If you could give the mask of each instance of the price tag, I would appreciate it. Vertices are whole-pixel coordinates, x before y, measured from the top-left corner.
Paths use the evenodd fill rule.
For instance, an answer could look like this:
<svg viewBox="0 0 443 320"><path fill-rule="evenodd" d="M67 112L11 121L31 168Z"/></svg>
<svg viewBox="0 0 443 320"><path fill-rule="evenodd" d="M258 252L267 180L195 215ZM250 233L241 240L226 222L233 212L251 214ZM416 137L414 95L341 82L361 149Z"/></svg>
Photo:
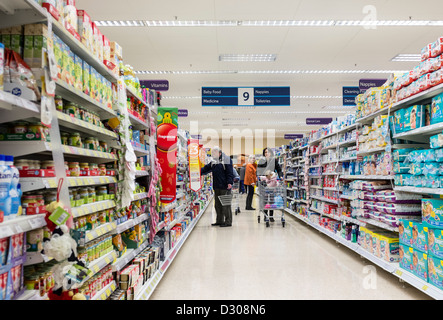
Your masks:
<svg viewBox="0 0 443 320"><path fill-rule="evenodd" d="M403 272L399 269L398 268L395 272L398 276L402 276Z"/></svg>
<svg viewBox="0 0 443 320"><path fill-rule="evenodd" d="M105 293L102 293L100 297L101 297L102 300L106 300L107 299L107 295L106 297Z"/></svg>
<svg viewBox="0 0 443 320"><path fill-rule="evenodd" d="M427 285L424 285L422 288L423 291L427 291L428 287Z"/></svg>
<svg viewBox="0 0 443 320"><path fill-rule="evenodd" d="M70 214L61 207L57 207L51 214L48 218L50 220L56 224L58 226L63 224L66 223L66 222L70 216Z"/></svg>
<svg viewBox="0 0 443 320"><path fill-rule="evenodd" d="M105 290L108 297L109 296L111 295L111 292L109 288Z"/></svg>
<svg viewBox="0 0 443 320"><path fill-rule="evenodd" d="M36 219L31 219L28 221L31 227L31 231L33 229L39 228L40 226L40 224L38 220Z"/></svg>
<svg viewBox="0 0 443 320"><path fill-rule="evenodd" d="M5 227L0 227L0 238L4 238L8 237L13 234L13 230L8 226L3 226Z"/></svg>

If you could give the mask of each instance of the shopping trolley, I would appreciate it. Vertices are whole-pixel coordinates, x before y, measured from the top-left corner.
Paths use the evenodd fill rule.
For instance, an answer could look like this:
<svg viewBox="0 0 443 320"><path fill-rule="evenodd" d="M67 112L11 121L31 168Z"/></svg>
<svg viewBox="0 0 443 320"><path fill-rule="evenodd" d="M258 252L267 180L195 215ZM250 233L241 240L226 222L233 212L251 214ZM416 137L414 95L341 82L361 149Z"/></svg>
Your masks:
<svg viewBox="0 0 443 320"><path fill-rule="evenodd" d="M260 223L260 213L263 212L264 218L266 224L266 228L270 226L269 216L266 211L273 210L274 214L273 218L276 218L275 211L279 210L281 213L281 219L282 227L285 227L285 220L284 216L286 199L286 186L279 181L278 182L278 186L274 187L268 187L266 181L258 181L259 200L259 204L258 223Z"/></svg>

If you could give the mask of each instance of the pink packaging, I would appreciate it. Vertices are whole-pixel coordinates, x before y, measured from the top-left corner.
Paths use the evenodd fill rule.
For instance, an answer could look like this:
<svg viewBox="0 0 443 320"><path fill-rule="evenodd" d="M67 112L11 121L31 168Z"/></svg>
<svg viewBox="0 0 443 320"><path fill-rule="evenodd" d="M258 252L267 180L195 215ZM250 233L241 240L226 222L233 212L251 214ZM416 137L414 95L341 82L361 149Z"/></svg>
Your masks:
<svg viewBox="0 0 443 320"><path fill-rule="evenodd" d="M431 44L430 55L432 57L436 57L442 54L443 52L443 37L439 37L436 41Z"/></svg>
<svg viewBox="0 0 443 320"><path fill-rule="evenodd" d="M431 57L432 44L428 44L428 45L424 47L421 51L421 60L424 61L430 57Z"/></svg>
<svg viewBox="0 0 443 320"><path fill-rule="evenodd" d="M439 84L443 83L443 70L441 69L436 71L435 71L431 73L429 79L429 83L431 87L439 85Z"/></svg>
<svg viewBox="0 0 443 320"><path fill-rule="evenodd" d="M6 299L6 291L7 285L8 273L6 272L7 273L0 274L0 301Z"/></svg>
<svg viewBox="0 0 443 320"><path fill-rule="evenodd" d="M9 241L7 240L10 238L2 238L4 239L0 239L0 266L6 265L8 250L8 245Z"/></svg>

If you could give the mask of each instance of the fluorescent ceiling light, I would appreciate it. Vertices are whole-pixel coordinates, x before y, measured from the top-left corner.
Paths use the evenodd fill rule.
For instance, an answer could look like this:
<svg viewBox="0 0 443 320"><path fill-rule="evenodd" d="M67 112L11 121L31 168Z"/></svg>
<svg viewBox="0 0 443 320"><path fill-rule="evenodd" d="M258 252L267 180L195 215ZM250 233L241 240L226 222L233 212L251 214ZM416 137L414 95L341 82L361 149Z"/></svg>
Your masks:
<svg viewBox="0 0 443 320"><path fill-rule="evenodd" d="M99 27L141 27L145 26L143 22L144 21L136 20L104 20L102 21L95 21L95 24Z"/></svg>
<svg viewBox="0 0 443 320"><path fill-rule="evenodd" d="M101 27L127 27L134 26L157 27L331 27L335 26L342 27L358 27L373 26L377 27L392 26L400 27L407 26L418 26L439 27L443 26L443 21L439 20L244 20L182 20L132 20L128 21L114 20L102 20L94 22Z"/></svg>
<svg viewBox="0 0 443 320"><path fill-rule="evenodd" d="M313 96L291 96L292 99L342 99L342 96L315 96L311 95Z"/></svg>
<svg viewBox="0 0 443 320"><path fill-rule="evenodd" d="M328 110L347 110L356 108L356 106L324 106L323 109Z"/></svg>
<svg viewBox="0 0 443 320"><path fill-rule="evenodd" d="M398 54L398 55L391 59L391 61L398 62L420 62L421 60L421 55L419 54Z"/></svg>
<svg viewBox="0 0 443 320"><path fill-rule="evenodd" d="M232 62L239 61L243 62L247 61L254 62L271 62L276 60L276 54L221 54L219 57L219 61L223 61Z"/></svg>
<svg viewBox="0 0 443 320"><path fill-rule="evenodd" d="M379 74L404 73L409 71L407 70L203 70L199 70L191 71L193 70L177 71L167 71L164 70L160 71L134 71L135 74L141 75L146 74L146 75L157 74L171 74L178 75L201 74Z"/></svg>

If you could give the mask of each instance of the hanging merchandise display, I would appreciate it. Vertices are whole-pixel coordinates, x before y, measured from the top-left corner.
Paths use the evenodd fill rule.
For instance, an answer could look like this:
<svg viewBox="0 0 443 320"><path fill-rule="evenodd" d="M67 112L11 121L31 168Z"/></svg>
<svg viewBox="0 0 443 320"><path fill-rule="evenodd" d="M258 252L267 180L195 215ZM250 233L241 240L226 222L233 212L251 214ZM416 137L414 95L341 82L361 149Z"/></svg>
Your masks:
<svg viewBox="0 0 443 320"><path fill-rule="evenodd" d="M189 153L189 165L190 185L190 189L194 191L199 191L201 188L201 166L200 159L201 151L200 145L198 140L194 139L190 139L188 147Z"/></svg>
<svg viewBox="0 0 443 320"><path fill-rule="evenodd" d="M172 203L176 198L176 181L177 159L177 138L178 116L178 108L172 108L160 107L158 109L157 132L157 155L162 171L162 190L160 194L160 201L164 203Z"/></svg>

